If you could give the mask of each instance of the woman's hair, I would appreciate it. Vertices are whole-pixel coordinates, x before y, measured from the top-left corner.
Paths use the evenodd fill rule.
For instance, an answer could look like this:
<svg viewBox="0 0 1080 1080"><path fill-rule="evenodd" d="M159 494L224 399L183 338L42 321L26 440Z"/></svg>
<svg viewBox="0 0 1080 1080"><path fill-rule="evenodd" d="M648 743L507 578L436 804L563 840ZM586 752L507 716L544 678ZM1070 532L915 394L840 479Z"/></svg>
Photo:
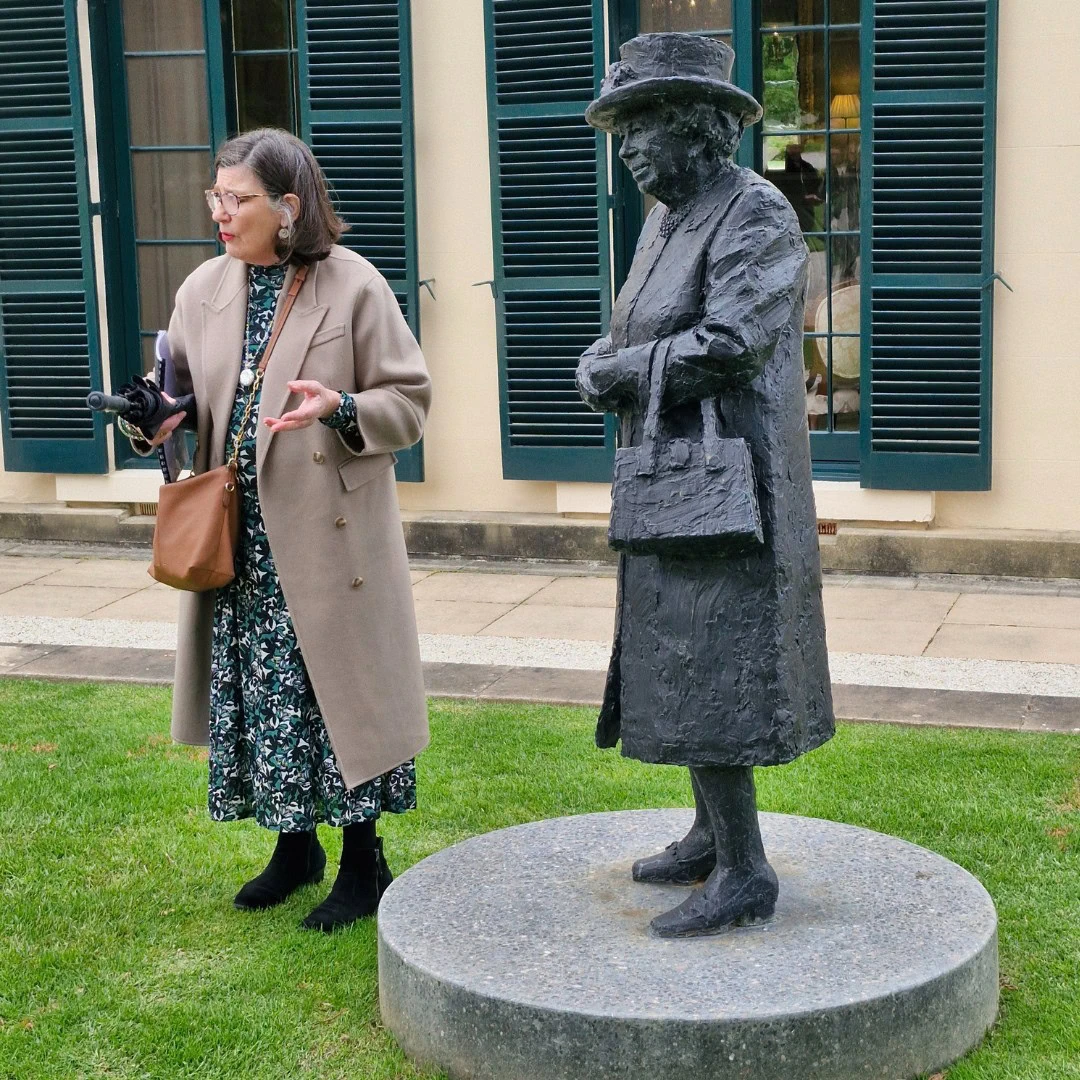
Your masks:
<svg viewBox="0 0 1080 1080"><path fill-rule="evenodd" d="M287 131L273 128L260 128L239 135L225 142L216 153L214 169L245 167L253 172L268 194L271 207L287 216L290 226L288 239L275 238L275 247L278 255L292 263L306 265L326 258L331 247L349 227L341 218L334 207L324 173L307 145ZM289 193L296 194L300 203L299 214L295 215L281 197Z"/></svg>

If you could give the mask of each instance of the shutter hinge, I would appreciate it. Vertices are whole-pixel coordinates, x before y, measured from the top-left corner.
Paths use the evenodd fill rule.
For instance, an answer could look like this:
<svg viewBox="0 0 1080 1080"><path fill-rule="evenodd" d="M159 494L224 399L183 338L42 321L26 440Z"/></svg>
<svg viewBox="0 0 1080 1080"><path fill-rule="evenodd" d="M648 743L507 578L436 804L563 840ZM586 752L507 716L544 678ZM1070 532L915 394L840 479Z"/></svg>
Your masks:
<svg viewBox="0 0 1080 1080"><path fill-rule="evenodd" d="M101 213L101 201L91 201L89 204L89 212L91 216L100 215Z"/></svg>
<svg viewBox="0 0 1080 1080"><path fill-rule="evenodd" d="M489 285L490 287L492 296L497 299L499 295L496 281L492 279L487 279L472 284L476 287L484 285Z"/></svg>
<svg viewBox="0 0 1080 1080"><path fill-rule="evenodd" d="M989 288L995 280L1000 282L1003 285L1011 292L1015 291L1002 276L1000 272L995 271L981 284L980 288L985 289Z"/></svg>
<svg viewBox="0 0 1080 1080"><path fill-rule="evenodd" d="M426 287L433 300L437 299L433 288L436 279L434 277L426 279L423 279L418 282L418 287Z"/></svg>

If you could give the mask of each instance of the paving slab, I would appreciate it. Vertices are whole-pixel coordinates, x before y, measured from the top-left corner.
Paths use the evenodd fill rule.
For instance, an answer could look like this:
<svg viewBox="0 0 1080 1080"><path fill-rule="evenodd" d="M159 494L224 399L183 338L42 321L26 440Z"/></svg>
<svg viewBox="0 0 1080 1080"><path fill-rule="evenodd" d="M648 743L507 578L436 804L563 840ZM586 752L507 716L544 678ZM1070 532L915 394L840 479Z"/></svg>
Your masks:
<svg viewBox="0 0 1080 1080"><path fill-rule="evenodd" d="M99 681L145 683L166 685L173 682L175 653L163 650L131 649L84 646L62 646L5 674L16 674L21 677L58 679L68 681Z"/></svg>
<svg viewBox="0 0 1080 1080"><path fill-rule="evenodd" d="M523 604L513 609L480 631L481 635L492 635L525 638L558 639L609 643L612 639L614 628L614 609L608 607L562 606L539 604Z"/></svg>
<svg viewBox="0 0 1080 1080"><path fill-rule="evenodd" d="M1031 696L943 690L912 689L900 687L841 685L833 685L834 708L837 718L842 720L953 727L980 727L1019 730L1029 714Z"/></svg>
<svg viewBox="0 0 1080 1080"><path fill-rule="evenodd" d="M616 602L617 583L614 577L581 577L560 577L524 601L527 605L546 604L565 606L614 607Z"/></svg>
<svg viewBox="0 0 1080 1080"><path fill-rule="evenodd" d="M961 595L945 619L949 623L1018 626L1047 627L1067 629L1080 629L1080 597L1053 595L1022 595L1003 593L983 593Z"/></svg>
<svg viewBox="0 0 1080 1080"><path fill-rule="evenodd" d="M146 588L154 583L148 572L148 561L135 561L115 559L82 559L61 566L53 572L37 579L37 584L53 586L82 586L124 588L135 590Z"/></svg>
<svg viewBox="0 0 1080 1080"><path fill-rule="evenodd" d="M24 585L0 594L0 616L85 617L93 611L122 598L134 591L129 588L99 588L84 586L47 586L34 583Z"/></svg>
<svg viewBox="0 0 1080 1080"><path fill-rule="evenodd" d="M864 587L833 589L826 585L823 590L825 612L828 619L846 619L938 623L944 618L961 595L957 592L910 590L906 591Z"/></svg>
<svg viewBox="0 0 1080 1080"><path fill-rule="evenodd" d="M602 700L606 676L606 672L528 667L518 667L509 669L479 694L482 699L521 701L533 701L555 704L590 705L598 707Z"/></svg>
<svg viewBox="0 0 1080 1080"><path fill-rule="evenodd" d="M884 655L921 655L933 638L940 625L938 621L911 621L864 618L856 619L830 618L826 625L828 646L831 651L850 653L854 652Z"/></svg>
<svg viewBox="0 0 1080 1080"><path fill-rule="evenodd" d="M416 599L414 605L419 633L425 634L456 635L471 635L477 633L511 610L511 605L461 600L426 600Z"/></svg>
<svg viewBox="0 0 1080 1080"><path fill-rule="evenodd" d="M414 586L413 595L417 600L468 601L511 605L520 603L550 584L553 579L549 577L523 574L464 572L434 572Z"/></svg>
<svg viewBox="0 0 1080 1080"><path fill-rule="evenodd" d="M999 660L1008 660L1076 665L1080 663L1080 630L1046 627L969 625L945 622L926 650L926 656Z"/></svg>
<svg viewBox="0 0 1080 1080"><path fill-rule="evenodd" d="M142 622L158 622L167 621L174 622L178 621L181 593L162 585L159 589L147 587L106 605L88 614L87 618L93 620L112 619Z"/></svg>
<svg viewBox="0 0 1080 1080"><path fill-rule="evenodd" d="M423 673L425 688L429 696L446 697L478 697L492 684L512 669L506 666L428 662L423 664Z"/></svg>
<svg viewBox="0 0 1080 1080"><path fill-rule="evenodd" d="M1080 700L1073 698L1044 696L1029 698L1021 730L1053 733L1080 734Z"/></svg>
<svg viewBox="0 0 1080 1080"><path fill-rule="evenodd" d="M15 670L54 651L59 646L39 645L0 644L0 672L7 673Z"/></svg>

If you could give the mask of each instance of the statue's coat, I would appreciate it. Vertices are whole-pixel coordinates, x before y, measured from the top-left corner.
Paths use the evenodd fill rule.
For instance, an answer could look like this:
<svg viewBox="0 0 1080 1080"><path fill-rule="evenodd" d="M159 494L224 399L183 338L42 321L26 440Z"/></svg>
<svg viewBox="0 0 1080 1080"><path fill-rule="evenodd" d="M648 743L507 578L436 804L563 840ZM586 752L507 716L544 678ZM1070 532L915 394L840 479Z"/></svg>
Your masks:
<svg viewBox="0 0 1080 1080"><path fill-rule="evenodd" d="M794 211L773 185L748 170L725 164L719 178L691 204L672 230L660 224L670 212L658 205L645 224L628 278L613 308L609 338L597 342L581 359L577 381L583 397L595 408L621 412L623 445L640 445L651 377L664 379L661 455L679 438L701 439L700 399L719 395L725 435L744 437L752 450L765 541L753 555L731 558L621 555L615 643L597 733L599 746L614 746L621 737L623 754L648 762L688 765L768 765L786 762L828 740L834 730L805 402L802 338L807 252ZM609 353L618 354L613 372Z"/></svg>

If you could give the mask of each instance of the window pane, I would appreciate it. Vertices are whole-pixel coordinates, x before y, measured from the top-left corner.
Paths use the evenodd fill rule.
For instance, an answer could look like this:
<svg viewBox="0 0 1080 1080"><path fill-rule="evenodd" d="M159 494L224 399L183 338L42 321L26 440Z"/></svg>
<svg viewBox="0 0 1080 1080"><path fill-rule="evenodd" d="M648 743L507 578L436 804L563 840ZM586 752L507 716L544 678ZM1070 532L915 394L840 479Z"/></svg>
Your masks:
<svg viewBox="0 0 1080 1080"><path fill-rule="evenodd" d="M265 126L294 130L291 59L288 55L270 56L235 56L238 126L243 131Z"/></svg>
<svg viewBox="0 0 1080 1080"><path fill-rule="evenodd" d="M794 34L769 33L762 36L762 70L766 131L799 129L806 130L824 129L828 97L825 84L825 39L823 30Z"/></svg>
<svg viewBox="0 0 1080 1080"><path fill-rule="evenodd" d="M685 32L706 31L730 31L732 27L732 0L639 0L639 28L641 33L677 31Z"/></svg>
<svg viewBox="0 0 1080 1080"><path fill-rule="evenodd" d="M235 50L285 48L291 45L290 6L289 0L233 0L233 46Z"/></svg>
<svg viewBox="0 0 1080 1080"><path fill-rule="evenodd" d="M830 113L839 113L856 122L846 125L856 128L859 113L858 102L860 81L859 30L845 30L830 32L830 100L836 100L837 96L844 95L837 103L838 109L831 109Z"/></svg>
<svg viewBox="0 0 1080 1080"><path fill-rule="evenodd" d="M135 198L136 234L139 239L198 239L211 237L215 231L201 193L211 184L211 159L204 151L182 152L136 152L131 155Z"/></svg>
<svg viewBox="0 0 1080 1080"><path fill-rule="evenodd" d="M194 145L209 144L208 109L205 62L202 57L151 57L127 59L128 96L132 145Z"/></svg>
<svg viewBox="0 0 1080 1080"><path fill-rule="evenodd" d="M767 140L767 151L772 157L766 164L766 177L780 189L795 210L803 233L824 231L825 221L824 211L825 197L824 156L821 136L806 140L795 137L782 140L773 136Z"/></svg>
<svg viewBox="0 0 1080 1080"><path fill-rule="evenodd" d="M846 135L839 132L831 135L830 164L830 191L829 224L833 231L858 230L860 226L860 189L859 184L860 162L860 136L856 134Z"/></svg>
<svg viewBox="0 0 1080 1080"><path fill-rule="evenodd" d="M174 304L176 291L185 279L198 265L217 254L215 244L200 245L182 245L138 246L138 267L140 302L140 325L143 330L155 330L167 328Z"/></svg>
<svg viewBox="0 0 1080 1080"><path fill-rule="evenodd" d="M831 0L830 20L833 25L842 23L857 24L861 23L860 0Z"/></svg>
<svg viewBox="0 0 1080 1080"><path fill-rule="evenodd" d="M123 0L124 48L128 51L199 50L204 49L204 30L201 0Z"/></svg>
<svg viewBox="0 0 1080 1080"><path fill-rule="evenodd" d="M777 26L819 25L824 23L825 18L824 7L824 0L762 0L761 9L761 24L763 28Z"/></svg>

